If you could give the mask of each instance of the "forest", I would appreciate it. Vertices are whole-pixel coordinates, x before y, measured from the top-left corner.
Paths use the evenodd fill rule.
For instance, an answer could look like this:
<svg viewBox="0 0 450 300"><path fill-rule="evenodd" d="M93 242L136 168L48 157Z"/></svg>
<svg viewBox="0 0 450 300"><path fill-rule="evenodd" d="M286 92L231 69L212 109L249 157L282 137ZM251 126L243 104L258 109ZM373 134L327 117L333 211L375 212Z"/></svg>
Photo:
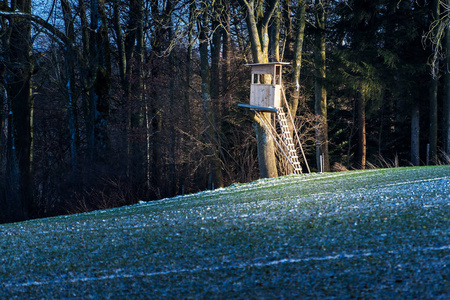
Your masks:
<svg viewBox="0 0 450 300"><path fill-rule="evenodd" d="M251 111L238 107L237 103L249 103L250 69L246 64L272 62L290 62L283 75L288 105L295 118L304 150L312 172L319 171L319 157L323 157L323 171L330 171L450 163L450 0L143 0L3 0L0 7L0 223L114 207L226 186L235 183L288 174L292 172L257 117Z"/></svg>

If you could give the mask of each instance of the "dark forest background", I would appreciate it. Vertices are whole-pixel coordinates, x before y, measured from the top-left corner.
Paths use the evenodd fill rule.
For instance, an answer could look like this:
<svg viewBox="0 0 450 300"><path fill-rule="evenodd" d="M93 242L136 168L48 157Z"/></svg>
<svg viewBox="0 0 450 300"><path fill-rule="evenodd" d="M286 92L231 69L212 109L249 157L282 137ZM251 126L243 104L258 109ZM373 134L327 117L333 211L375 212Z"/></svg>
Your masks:
<svg viewBox="0 0 450 300"><path fill-rule="evenodd" d="M248 103L250 83L250 68L243 65L255 62L282 61L292 63L291 67L285 67L283 76L289 105L293 112L312 171L317 171L317 156L323 156L325 171L449 163L450 149L450 67L449 0L351 0L345 1L307 0L164 0L160 1L142 0L5 0L0 3L0 222L6 222L113 207L193 192L292 172L280 154L270 148L260 148L261 127L250 111L238 107L236 103ZM259 170L274 161L275 168L268 173ZM258 151L266 153L266 161L258 160Z"/></svg>

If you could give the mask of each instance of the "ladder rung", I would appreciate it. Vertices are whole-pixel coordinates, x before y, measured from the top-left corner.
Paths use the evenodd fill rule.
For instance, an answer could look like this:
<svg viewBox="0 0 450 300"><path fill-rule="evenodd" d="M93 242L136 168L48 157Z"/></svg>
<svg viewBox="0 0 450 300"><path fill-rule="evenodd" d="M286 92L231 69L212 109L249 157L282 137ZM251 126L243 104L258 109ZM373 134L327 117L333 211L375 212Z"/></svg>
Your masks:
<svg viewBox="0 0 450 300"><path fill-rule="evenodd" d="M288 151L287 150L287 154L289 157L290 162L293 168L293 172L296 174L301 174L301 166L298 160L297 151L295 146L293 142L293 139L290 132L286 117L286 115L283 110L283 108L278 108L277 113L281 130L282 135L286 146Z"/></svg>

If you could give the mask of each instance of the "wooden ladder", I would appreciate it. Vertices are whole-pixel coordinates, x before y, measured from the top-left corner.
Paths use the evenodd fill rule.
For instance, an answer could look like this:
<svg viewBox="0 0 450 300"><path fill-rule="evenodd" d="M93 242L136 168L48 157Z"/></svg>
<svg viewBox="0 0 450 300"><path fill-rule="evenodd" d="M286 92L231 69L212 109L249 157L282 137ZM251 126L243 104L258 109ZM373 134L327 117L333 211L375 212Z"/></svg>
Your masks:
<svg viewBox="0 0 450 300"><path fill-rule="evenodd" d="M302 169L300 163L298 159L297 151L294 144L293 139L290 132L286 117L286 115L282 107L278 108L277 109L277 114L282 134L284 142L286 146L288 154L289 159L289 163L292 165L294 174L300 174L302 173Z"/></svg>

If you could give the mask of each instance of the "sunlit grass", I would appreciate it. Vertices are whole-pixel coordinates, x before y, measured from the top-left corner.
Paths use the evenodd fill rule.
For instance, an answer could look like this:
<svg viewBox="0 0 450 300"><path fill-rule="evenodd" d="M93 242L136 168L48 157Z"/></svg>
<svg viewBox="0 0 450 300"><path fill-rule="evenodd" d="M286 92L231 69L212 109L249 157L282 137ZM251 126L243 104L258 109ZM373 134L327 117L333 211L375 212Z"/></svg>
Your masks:
<svg viewBox="0 0 450 300"><path fill-rule="evenodd" d="M227 188L115 209L0 226L1 241L0 296L10 298L33 295L38 298L84 298L89 297L172 298L271 298L276 296L295 297L375 297L382 298L407 297L444 298L449 295L450 241L450 166L407 168L293 176L262 180L249 184L237 184Z"/></svg>

